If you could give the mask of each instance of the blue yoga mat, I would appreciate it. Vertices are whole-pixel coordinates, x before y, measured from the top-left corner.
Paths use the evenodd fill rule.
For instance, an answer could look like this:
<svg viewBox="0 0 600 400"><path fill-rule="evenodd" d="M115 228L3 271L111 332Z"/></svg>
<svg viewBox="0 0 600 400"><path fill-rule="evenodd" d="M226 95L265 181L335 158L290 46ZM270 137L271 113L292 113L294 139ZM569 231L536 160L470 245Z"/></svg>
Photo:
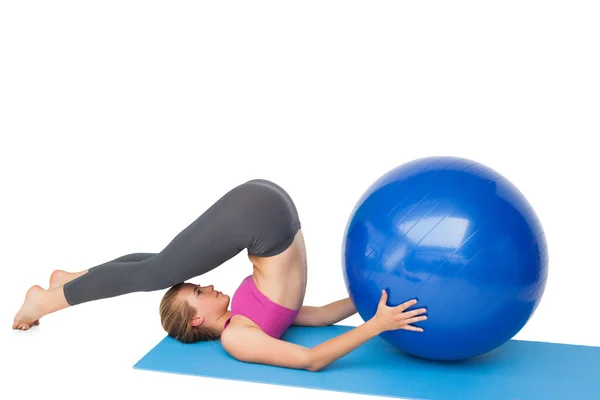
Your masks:
<svg viewBox="0 0 600 400"><path fill-rule="evenodd" d="M314 372L240 362L229 355L218 342L207 342L192 344L183 344L167 336L133 366L138 369L262 383L372 395L416 399L441 400L501 400L600 399L600 347L582 346L511 340L499 348L482 356L463 362L433 362L420 359L404 354L377 336L357 349L318 372ZM281 339L310 347L351 330L352 326L334 325L325 327L290 327Z"/></svg>

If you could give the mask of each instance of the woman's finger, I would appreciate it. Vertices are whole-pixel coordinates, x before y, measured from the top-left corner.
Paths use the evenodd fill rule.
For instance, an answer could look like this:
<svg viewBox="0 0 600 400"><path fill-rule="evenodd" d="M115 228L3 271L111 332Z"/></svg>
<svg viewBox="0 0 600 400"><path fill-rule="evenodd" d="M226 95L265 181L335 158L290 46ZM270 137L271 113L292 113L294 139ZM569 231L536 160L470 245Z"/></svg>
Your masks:
<svg viewBox="0 0 600 400"><path fill-rule="evenodd" d="M416 299L412 299L412 300L407 301L395 307L394 308L395 311L403 311L410 307L411 306L417 303L417 301Z"/></svg>
<svg viewBox="0 0 600 400"><path fill-rule="evenodd" d="M406 326L402 326L401 329L409 330L412 331L423 332L423 328L413 326L409 325L404 325Z"/></svg>
<svg viewBox="0 0 600 400"><path fill-rule="evenodd" d="M410 318L406 319L404 318L400 319L402 320L407 324L411 324L417 322L422 321L427 319L427 316L419 316Z"/></svg>
<svg viewBox="0 0 600 400"><path fill-rule="evenodd" d="M417 315L422 314L426 312L426 310L425 308L421 308L419 309L413 310L405 312L403 314L405 318L409 318Z"/></svg>

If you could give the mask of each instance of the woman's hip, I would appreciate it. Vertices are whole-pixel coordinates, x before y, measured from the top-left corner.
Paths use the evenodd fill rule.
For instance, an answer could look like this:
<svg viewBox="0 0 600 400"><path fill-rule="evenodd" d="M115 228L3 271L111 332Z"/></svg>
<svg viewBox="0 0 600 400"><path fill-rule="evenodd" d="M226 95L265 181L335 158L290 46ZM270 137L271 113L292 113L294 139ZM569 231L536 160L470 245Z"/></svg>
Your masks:
<svg viewBox="0 0 600 400"><path fill-rule="evenodd" d="M202 218L213 225L213 232L220 231L224 234L233 234L242 242L237 245L247 248L249 254L261 257L269 257L283 252L292 242L301 225L297 209L290 195L280 186L274 182L263 179L253 179L237 186L228 192L209 209Z"/></svg>
<svg viewBox="0 0 600 400"><path fill-rule="evenodd" d="M248 233L252 236L252 240L248 247L248 253L262 257L270 257L282 253L291 245L297 232L301 229L300 219L296 206L291 197L283 188L274 182L262 179L255 179L245 183L242 192L245 198L245 211L244 220Z"/></svg>

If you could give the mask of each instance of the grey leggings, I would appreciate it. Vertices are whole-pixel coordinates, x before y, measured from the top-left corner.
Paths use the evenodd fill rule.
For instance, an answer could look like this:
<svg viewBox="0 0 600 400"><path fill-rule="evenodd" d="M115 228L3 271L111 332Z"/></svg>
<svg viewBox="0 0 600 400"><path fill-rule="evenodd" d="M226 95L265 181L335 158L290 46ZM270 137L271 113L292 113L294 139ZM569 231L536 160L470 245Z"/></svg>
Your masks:
<svg viewBox="0 0 600 400"><path fill-rule="evenodd" d="M65 297L70 306L98 299L107 298L134 292L149 291L164 289L210 271L236 255L245 248L250 254L262 257L274 256L282 252L290 246L297 232L301 227L297 210L290 196L278 184L262 179L254 179L235 187L223 196L180 233L160 253L133 253L91 268L83 275L65 284L63 288Z"/></svg>

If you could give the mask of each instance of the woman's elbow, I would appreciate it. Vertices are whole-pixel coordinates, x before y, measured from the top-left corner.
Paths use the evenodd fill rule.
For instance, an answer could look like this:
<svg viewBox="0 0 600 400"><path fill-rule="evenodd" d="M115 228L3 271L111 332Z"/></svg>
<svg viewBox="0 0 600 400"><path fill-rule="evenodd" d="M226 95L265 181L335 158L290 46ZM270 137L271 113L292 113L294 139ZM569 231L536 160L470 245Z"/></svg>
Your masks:
<svg viewBox="0 0 600 400"><path fill-rule="evenodd" d="M312 351L312 349L311 349L306 352L305 365L305 369L311 372L317 372L321 370L325 365L319 360L318 359Z"/></svg>
<svg viewBox="0 0 600 400"><path fill-rule="evenodd" d="M323 367L323 366L315 364L311 365L309 365L306 369L311 372L319 372Z"/></svg>

